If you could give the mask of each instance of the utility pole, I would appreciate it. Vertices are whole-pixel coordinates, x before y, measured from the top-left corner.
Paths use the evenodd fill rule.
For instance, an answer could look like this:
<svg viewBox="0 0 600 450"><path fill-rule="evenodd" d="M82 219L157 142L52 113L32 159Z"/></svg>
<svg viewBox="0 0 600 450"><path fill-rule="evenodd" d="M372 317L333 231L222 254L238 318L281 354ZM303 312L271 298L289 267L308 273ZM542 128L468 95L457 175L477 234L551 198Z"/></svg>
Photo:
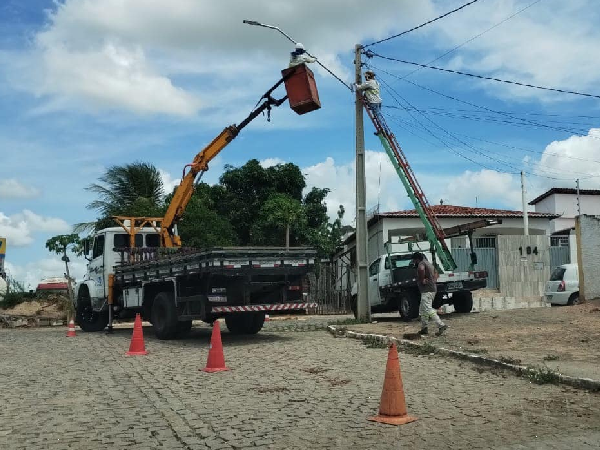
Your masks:
<svg viewBox="0 0 600 450"><path fill-rule="evenodd" d="M366 195L365 166L364 131L363 124L363 105L360 91L356 91L355 105L356 109L356 205L356 232L357 284L357 315L359 320L363 322L370 322L371 315L370 306L368 295L368 281L367 242ZM362 80L362 67L361 54L362 46L358 43L355 48L355 80L358 85Z"/></svg>
<svg viewBox="0 0 600 450"><path fill-rule="evenodd" d="M577 191L577 205L578 215L581 215L581 209L580 198L580 194L579 177L576 181Z"/></svg>
<svg viewBox="0 0 600 450"><path fill-rule="evenodd" d="M526 197L525 180L525 176L523 171L521 171L521 177L522 197L524 228L524 235L527 236L529 235L528 222L528 217L527 206Z"/></svg>

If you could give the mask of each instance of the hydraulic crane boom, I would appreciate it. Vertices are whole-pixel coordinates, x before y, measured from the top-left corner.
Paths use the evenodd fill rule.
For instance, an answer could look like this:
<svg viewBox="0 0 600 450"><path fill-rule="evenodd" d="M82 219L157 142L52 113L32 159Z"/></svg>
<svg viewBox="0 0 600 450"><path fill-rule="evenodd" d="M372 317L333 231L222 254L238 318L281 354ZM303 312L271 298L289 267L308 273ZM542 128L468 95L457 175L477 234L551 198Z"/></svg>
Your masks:
<svg viewBox="0 0 600 450"><path fill-rule="evenodd" d="M414 174L403 152L394 135L389 128L382 117L374 115L370 109L365 106L367 113L375 126L376 132L394 167L425 228L425 232L431 248L436 253L442 264L443 269L449 271L455 270L458 267L452 255L445 242L445 235L443 230L432 211L427 199Z"/></svg>
<svg viewBox="0 0 600 450"><path fill-rule="evenodd" d="M164 216L160 218L113 216L116 221L130 234L130 244L133 249L135 235L140 228L147 224L151 224L161 234L161 247L181 247L181 239L175 232L175 225L181 218L193 194L194 184L198 174L208 170L208 165L239 133L245 127L259 115L266 110L269 119L272 106L278 107L288 99L287 95L280 99L276 99L271 96L272 92L288 78L291 74L281 79L260 98L265 100L259 107L254 109L239 125L232 125L227 127L210 143L197 154L192 162L184 167L184 174L180 183L177 188ZM130 221L130 226L125 225L125 221ZM186 167L190 167L189 172L185 173Z"/></svg>

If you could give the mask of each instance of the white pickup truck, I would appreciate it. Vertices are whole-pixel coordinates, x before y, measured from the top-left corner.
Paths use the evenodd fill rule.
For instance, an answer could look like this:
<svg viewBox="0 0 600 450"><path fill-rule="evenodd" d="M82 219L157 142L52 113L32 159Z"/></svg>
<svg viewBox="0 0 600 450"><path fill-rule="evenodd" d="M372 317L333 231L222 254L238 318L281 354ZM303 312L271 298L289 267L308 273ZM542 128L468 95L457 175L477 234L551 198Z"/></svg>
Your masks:
<svg viewBox="0 0 600 450"><path fill-rule="evenodd" d="M398 311L403 320L408 321L415 319L419 314L420 295L417 284L417 269L412 263L412 253L398 253L383 254L370 264L368 269L369 277L368 296L372 313L377 313ZM487 271L475 271L473 272L446 272L440 275L437 281L437 293L433 305L436 309L445 304L453 304L456 312L467 313L471 311L473 303L471 291L486 287ZM357 287L355 282L351 291L351 304L355 317L357 313L356 305Z"/></svg>

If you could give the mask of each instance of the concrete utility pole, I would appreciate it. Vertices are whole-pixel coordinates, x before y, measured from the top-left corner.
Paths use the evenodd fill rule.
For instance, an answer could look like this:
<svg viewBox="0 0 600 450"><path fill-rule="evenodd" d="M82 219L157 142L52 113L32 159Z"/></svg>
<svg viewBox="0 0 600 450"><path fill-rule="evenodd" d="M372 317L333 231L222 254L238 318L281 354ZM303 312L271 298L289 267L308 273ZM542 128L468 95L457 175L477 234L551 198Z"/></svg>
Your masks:
<svg viewBox="0 0 600 450"><path fill-rule="evenodd" d="M368 295L368 280L367 243L368 237L366 213L366 191L365 168L364 130L363 125L363 105L360 91L356 91L356 195L356 234L357 282L357 311L358 319L363 322L370 322L371 316L370 305ZM358 85L362 80L362 67L361 54L362 46L358 43L355 48L355 80Z"/></svg>
<svg viewBox="0 0 600 450"><path fill-rule="evenodd" d="M527 206L526 197L525 180L525 176L523 171L521 171L522 199L523 210L524 230L524 235L527 236L529 235L528 222L528 217Z"/></svg>
<svg viewBox="0 0 600 450"><path fill-rule="evenodd" d="M581 207L580 198L580 194L579 177L576 181L577 191L577 205L578 215L581 215Z"/></svg>

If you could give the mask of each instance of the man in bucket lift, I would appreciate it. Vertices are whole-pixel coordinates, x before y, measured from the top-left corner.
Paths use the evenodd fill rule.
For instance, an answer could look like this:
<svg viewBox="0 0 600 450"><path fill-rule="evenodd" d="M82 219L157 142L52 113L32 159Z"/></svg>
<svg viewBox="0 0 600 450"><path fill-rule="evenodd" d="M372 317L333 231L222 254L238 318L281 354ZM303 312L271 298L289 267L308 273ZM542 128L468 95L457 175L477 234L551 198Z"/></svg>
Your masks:
<svg viewBox="0 0 600 450"><path fill-rule="evenodd" d="M375 74L372 70L365 71L365 82L361 84L355 84L356 91L364 91L364 96L367 102L369 109L371 109L377 118L380 118L381 110L381 103L380 90L379 83L375 79Z"/></svg>
<svg viewBox="0 0 600 450"><path fill-rule="evenodd" d="M311 57L306 52L302 43L297 43L294 51L290 55L289 68L305 63L313 63L317 61L316 58Z"/></svg>

